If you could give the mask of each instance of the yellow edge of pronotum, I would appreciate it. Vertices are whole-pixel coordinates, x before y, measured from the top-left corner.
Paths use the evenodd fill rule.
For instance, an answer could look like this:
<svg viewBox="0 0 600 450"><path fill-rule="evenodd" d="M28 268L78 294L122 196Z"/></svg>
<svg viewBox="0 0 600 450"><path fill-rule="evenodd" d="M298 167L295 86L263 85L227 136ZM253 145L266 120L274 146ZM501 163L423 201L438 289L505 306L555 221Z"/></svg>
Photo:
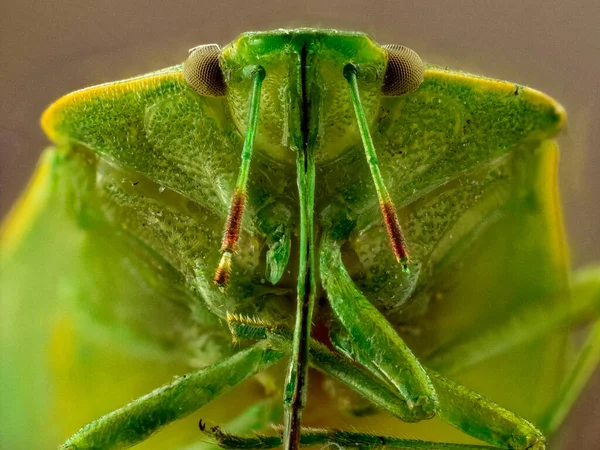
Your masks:
<svg viewBox="0 0 600 450"><path fill-rule="evenodd" d="M532 104L545 105L551 105L558 118L556 126L557 133L563 127L567 119L566 112L563 106L550 96L542 92L532 88L501 80L492 79L471 74L450 71L435 67L430 67L425 70L425 77L433 75L442 76L450 79L454 78L458 81L466 81L478 85L483 88L491 89L508 94L512 94L516 87L521 89L520 96Z"/></svg>
<svg viewBox="0 0 600 450"><path fill-rule="evenodd" d="M21 241L33 224L35 218L43 206L50 192L51 166L52 168L53 152L46 151L43 155L39 163L33 176L30 180L24 192L9 212L0 227L0 245L2 257L8 256L12 251Z"/></svg>
<svg viewBox="0 0 600 450"><path fill-rule="evenodd" d="M54 126L59 113L70 106L80 103L86 99L95 96L102 95L100 96L113 95L128 90L137 89L142 90L149 87L154 87L164 80L170 79L174 81L184 82L183 73L181 69L175 69L171 71L166 70L160 73L154 74L148 74L126 80L106 83L75 91L68 94L60 98L49 106L44 112L41 118L41 124L42 128L47 135L53 142L57 142L58 137Z"/></svg>

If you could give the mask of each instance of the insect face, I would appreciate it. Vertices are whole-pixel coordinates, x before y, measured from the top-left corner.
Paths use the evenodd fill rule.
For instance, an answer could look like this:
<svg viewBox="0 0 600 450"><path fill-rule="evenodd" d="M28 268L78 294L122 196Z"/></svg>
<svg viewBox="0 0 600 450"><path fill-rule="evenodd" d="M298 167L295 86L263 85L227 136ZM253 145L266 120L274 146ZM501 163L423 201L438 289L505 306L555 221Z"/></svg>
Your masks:
<svg viewBox="0 0 600 450"><path fill-rule="evenodd" d="M217 45L201 46L193 49L185 66L186 79L192 88L201 95L226 95L230 111L239 131L244 134L248 127L249 109L249 94L252 82L251 75L254 68L261 67L266 71L260 97L260 116L255 145L272 158L292 165L295 160L294 152L308 144L315 148L316 163L334 159L360 142L344 69L349 64L357 69L362 105L369 124L376 118L382 93L389 96L401 95L417 88L423 78L423 64L417 54L411 50L400 46L380 46L364 33L328 32L301 29L292 31L246 33L219 52Z"/></svg>

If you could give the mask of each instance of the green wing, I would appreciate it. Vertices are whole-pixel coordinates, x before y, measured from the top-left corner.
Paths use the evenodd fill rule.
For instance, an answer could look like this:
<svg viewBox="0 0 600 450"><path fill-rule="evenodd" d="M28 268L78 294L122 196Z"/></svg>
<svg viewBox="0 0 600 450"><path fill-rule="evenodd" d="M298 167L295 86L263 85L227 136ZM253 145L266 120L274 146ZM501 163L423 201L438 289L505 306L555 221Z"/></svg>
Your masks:
<svg viewBox="0 0 600 450"><path fill-rule="evenodd" d="M44 153L31 186L4 225L2 237L2 268L0 279L2 290L2 327L0 379L3 390L0 417L0 448L54 448L82 426L94 419L197 367L219 360L232 351L228 332L213 314L191 299L192 294L183 287L182 276L149 249L103 219L95 202L96 162L88 152L79 150L63 151L51 148ZM187 422L175 427L172 433L158 434L149 444L161 448L197 438L196 425Z"/></svg>

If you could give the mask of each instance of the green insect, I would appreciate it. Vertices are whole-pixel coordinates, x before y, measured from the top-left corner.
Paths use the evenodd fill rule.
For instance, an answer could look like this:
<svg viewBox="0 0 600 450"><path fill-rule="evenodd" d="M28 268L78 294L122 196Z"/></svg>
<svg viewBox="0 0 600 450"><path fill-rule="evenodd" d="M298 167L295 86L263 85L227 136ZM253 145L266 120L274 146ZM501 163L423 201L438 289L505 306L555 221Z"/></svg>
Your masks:
<svg viewBox="0 0 600 450"><path fill-rule="evenodd" d="M311 29L245 33L224 48L209 44L194 48L184 64L131 79L73 92L52 104L42 117L42 126L55 145L45 151L31 185L4 224L2 236L2 343L0 441L1 448L47 448L63 442L64 449L145 447L182 449L307 447L432 449L543 448L562 420L600 358L600 267L592 267L570 275L556 182L557 148L553 139L566 119L563 109L550 98L533 89L424 64L414 51L398 45L380 46L364 33ZM419 435L420 441L391 436Z"/></svg>

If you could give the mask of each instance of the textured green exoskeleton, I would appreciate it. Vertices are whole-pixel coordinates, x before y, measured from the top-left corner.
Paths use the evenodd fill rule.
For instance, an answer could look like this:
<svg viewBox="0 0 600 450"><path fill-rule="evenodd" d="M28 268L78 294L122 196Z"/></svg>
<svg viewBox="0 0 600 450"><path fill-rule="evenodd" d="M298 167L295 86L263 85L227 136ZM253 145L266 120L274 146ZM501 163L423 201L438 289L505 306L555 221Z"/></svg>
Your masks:
<svg viewBox="0 0 600 450"><path fill-rule="evenodd" d="M363 33L302 29L247 33L222 49L215 45L196 47L184 64L131 79L77 91L53 103L43 115L42 126L55 145L46 150L28 190L4 224L2 239L2 341L0 447L9 448L109 449L133 446L176 449L309 447L333 444L340 448L464 449L499 448L541 449L559 425L600 358L600 268L592 267L570 275L556 182L557 148L554 139L566 118L561 107L543 93L521 86L424 64L414 52L398 45L380 46Z"/></svg>

